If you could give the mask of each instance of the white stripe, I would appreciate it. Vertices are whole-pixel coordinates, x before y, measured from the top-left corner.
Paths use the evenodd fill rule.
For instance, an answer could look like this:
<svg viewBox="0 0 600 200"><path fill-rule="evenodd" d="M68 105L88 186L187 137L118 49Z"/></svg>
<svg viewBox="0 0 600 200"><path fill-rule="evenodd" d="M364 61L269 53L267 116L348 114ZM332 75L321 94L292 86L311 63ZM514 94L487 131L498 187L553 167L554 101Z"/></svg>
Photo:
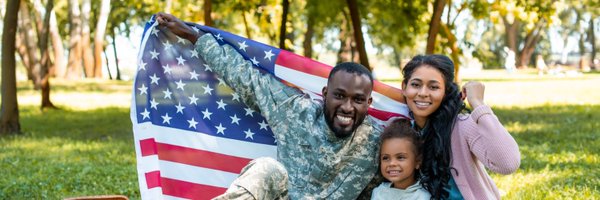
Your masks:
<svg viewBox="0 0 600 200"><path fill-rule="evenodd" d="M212 136L196 132L172 128L153 125L151 122L147 122L133 125L134 135L139 135L139 140L148 139L143 137L154 138L156 142L203 150L228 155L252 159L260 157L269 157L276 158L277 152L277 146L260 144L225 138ZM139 143L137 139L135 144ZM141 151L137 153L141 155Z"/></svg>
<svg viewBox="0 0 600 200"><path fill-rule="evenodd" d="M327 84L327 79L322 77L306 73L279 65L276 64L274 70L276 76L297 86L301 87L306 90L319 94L321 94L322 88ZM408 117L408 109L405 104L401 103L390 98L376 91L372 92L373 102L371 106L376 109L385 111L390 112L402 114Z"/></svg>
<svg viewBox="0 0 600 200"><path fill-rule="evenodd" d="M224 188L228 188L233 181L238 177L238 174L194 166L190 165L167 161L162 161L162 160L158 162L161 167L161 177L166 178L189 182L198 184L207 185Z"/></svg>
<svg viewBox="0 0 600 200"><path fill-rule="evenodd" d="M286 81L303 88L303 89L311 91L315 93L321 94L322 89L327 83L327 79L322 77L316 76L279 65L276 64L274 68L274 72L276 76Z"/></svg>

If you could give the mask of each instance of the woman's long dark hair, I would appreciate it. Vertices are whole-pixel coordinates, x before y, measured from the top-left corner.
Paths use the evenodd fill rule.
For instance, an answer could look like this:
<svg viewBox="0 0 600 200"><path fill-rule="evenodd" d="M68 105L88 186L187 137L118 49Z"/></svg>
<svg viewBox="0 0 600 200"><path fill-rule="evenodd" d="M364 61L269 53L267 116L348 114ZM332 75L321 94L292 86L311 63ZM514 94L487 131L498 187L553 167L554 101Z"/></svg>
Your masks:
<svg viewBox="0 0 600 200"><path fill-rule="evenodd" d="M458 86L454 81L454 64L447 56L439 55L420 55L415 57L407 63L402 72L404 77L403 84L408 86L408 81L416 69L424 65L432 67L438 70L443 75L445 87L445 94L443 99L439 108L429 116L425 126L422 130L422 135L424 142L421 150L423 158L421 168L421 177L420 181L423 187L431 193L433 199L447 199L449 194L446 189L451 176L451 134L456 117L465 107L460 95L460 90Z"/></svg>

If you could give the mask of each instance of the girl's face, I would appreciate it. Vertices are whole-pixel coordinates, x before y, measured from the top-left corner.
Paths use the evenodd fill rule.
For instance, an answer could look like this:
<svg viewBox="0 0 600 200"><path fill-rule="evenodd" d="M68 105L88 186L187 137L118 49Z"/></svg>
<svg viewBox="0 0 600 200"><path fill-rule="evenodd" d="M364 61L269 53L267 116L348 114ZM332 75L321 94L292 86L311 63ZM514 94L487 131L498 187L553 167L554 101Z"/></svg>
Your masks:
<svg viewBox="0 0 600 200"><path fill-rule="evenodd" d="M380 170L382 175L388 180L393 183L393 187L401 189L405 189L416 182L414 174L419 167L420 161L417 156L412 142L404 138L391 138L383 141L381 148L380 161Z"/></svg>
<svg viewBox="0 0 600 200"><path fill-rule="evenodd" d="M445 82L442 73L433 67L426 65L422 65L417 67L405 84L403 81L403 94L406 98L406 102L409 108L413 113L416 122L421 128L424 127L428 117L439 108L445 95Z"/></svg>

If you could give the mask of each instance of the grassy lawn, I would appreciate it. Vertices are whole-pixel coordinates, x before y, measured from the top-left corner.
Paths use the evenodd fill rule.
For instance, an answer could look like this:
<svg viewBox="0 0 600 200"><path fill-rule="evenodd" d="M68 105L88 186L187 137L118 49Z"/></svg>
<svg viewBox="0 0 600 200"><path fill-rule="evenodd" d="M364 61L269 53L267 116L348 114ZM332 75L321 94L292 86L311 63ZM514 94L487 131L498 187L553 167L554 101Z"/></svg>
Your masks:
<svg viewBox="0 0 600 200"><path fill-rule="evenodd" d="M38 91L33 91L31 84L25 82L19 83L19 102L23 135L0 137L0 168L4 174L0 179L0 199L59 199L76 196L107 194L122 194L134 199L139 198L132 130L129 113L131 82L101 81L82 81L72 82L53 80L52 100L61 110L40 111L37 106L40 100ZM587 74L576 77L539 77L532 73L521 73L508 75L502 71L486 71L481 73L465 75L463 80L478 80L486 83L486 102L493 106L495 112L519 144L522 157L521 167L516 173L509 175L491 174L506 199L600 199L600 131L600 74ZM395 86L399 82L389 82Z"/></svg>

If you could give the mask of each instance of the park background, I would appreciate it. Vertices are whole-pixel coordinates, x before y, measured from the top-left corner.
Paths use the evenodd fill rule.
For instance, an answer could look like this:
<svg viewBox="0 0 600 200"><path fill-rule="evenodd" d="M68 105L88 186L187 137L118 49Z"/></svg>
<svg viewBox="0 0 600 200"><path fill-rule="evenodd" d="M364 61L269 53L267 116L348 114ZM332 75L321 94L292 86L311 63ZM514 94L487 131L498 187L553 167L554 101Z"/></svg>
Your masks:
<svg viewBox="0 0 600 200"><path fill-rule="evenodd" d="M405 1L373 0L369 1L347 0L318 1L314 0L218 0L201 1L103 0L1 0L0 4L2 35L2 96L0 118L0 199L59 199L77 196L120 194L135 200L139 198L133 139L129 114L133 78L137 68L136 57L143 25L157 11L169 12L186 21L209 25L332 65L344 61L359 62L372 69L377 78L391 85L399 86L401 79L400 68L409 59L417 54L434 53L449 55L455 62L459 81L481 80L486 86L485 102L492 106L501 121L516 140L521 151L522 163L518 171L510 175L491 174L505 199L600 199L600 78L596 39L600 25L600 2L596 0L567 1L563 0L427 0Z"/></svg>

